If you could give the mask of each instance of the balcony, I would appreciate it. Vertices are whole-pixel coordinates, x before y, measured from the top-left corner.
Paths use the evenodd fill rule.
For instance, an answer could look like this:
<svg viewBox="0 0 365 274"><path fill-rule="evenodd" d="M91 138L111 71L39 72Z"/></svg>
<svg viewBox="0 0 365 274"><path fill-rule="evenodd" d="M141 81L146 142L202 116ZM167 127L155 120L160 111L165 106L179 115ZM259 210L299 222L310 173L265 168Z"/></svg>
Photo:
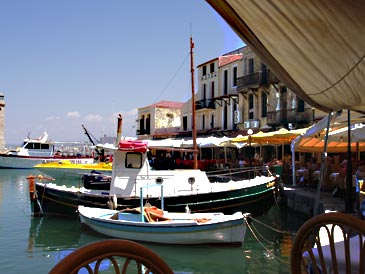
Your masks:
<svg viewBox="0 0 365 274"><path fill-rule="evenodd" d="M136 130L136 135L149 135L150 134L150 130L142 129L138 130Z"/></svg>
<svg viewBox="0 0 365 274"><path fill-rule="evenodd" d="M288 110L288 118L288 122L292 122L290 120L292 120L299 124L304 124L311 123L313 119L313 112L311 108L305 108L303 112L299 112L295 109Z"/></svg>
<svg viewBox="0 0 365 274"><path fill-rule="evenodd" d="M262 86L266 86L270 84L277 83L279 82L279 80L269 69L268 71L262 72L262 71L254 73L237 78L237 92L247 92L248 90L258 88Z"/></svg>
<svg viewBox="0 0 365 274"><path fill-rule="evenodd" d="M312 116L313 116L311 108L307 108L302 112L298 112L297 109L289 109L285 111L283 110L276 111L272 111L267 113L267 125L272 126L284 125L288 123L304 124L308 124L312 122Z"/></svg>
<svg viewBox="0 0 365 274"><path fill-rule="evenodd" d="M196 101L195 104L195 109L197 110L209 108L207 109L215 109L215 101L212 99L204 99L202 100Z"/></svg>

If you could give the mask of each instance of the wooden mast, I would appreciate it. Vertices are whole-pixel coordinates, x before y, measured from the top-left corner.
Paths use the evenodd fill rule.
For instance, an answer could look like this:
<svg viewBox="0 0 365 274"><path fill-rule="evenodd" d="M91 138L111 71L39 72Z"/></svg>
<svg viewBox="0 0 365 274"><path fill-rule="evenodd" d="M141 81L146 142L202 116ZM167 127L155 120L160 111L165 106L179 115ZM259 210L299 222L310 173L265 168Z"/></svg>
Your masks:
<svg viewBox="0 0 365 274"><path fill-rule="evenodd" d="M193 151L194 149L193 156L193 167L194 169L198 169L197 155L197 145L196 141L197 137L196 126L195 107L195 102L194 73L193 56L193 52L194 44L191 36L190 38L190 50L191 70L191 77L192 97L191 101L192 105L192 129L193 147Z"/></svg>

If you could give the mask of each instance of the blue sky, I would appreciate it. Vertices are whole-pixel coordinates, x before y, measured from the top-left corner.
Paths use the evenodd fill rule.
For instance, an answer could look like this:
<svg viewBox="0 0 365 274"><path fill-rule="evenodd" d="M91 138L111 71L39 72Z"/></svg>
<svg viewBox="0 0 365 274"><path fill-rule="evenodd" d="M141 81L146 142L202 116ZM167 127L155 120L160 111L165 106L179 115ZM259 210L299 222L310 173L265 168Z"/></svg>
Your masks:
<svg viewBox="0 0 365 274"><path fill-rule="evenodd" d="M194 53L194 67L244 45L242 41L204 0L156 0L152 1L142 0L125 1L121 0L64 0L60 1L38 0L0 0L0 34L1 40L0 61L0 92L4 93L6 106L5 119L5 140L7 144L20 144L28 134L32 137L39 137L45 130L53 141L87 141L82 128L82 123L95 137L116 135L116 119L118 112L123 114L122 136L135 136L137 109L162 100L185 102L191 97L189 39L191 33L195 44Z"/></svg>

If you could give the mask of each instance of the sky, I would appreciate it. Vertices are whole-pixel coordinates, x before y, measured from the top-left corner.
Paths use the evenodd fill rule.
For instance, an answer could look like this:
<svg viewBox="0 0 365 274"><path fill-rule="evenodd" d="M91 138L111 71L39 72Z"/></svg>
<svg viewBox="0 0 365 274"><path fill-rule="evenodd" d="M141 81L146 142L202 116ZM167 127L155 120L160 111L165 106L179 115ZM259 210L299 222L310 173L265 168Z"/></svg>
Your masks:
<svg viewBox="0 0 365 274"><path fill-rule="evenodd" d="M242 41L216 12L203 0L132 0L64 0L60 1L38 0L0 0L0 92L5 96L5 141L7 145L20 144L28 136L36 138L46 132L52 141L88 141L83 129L83 124L96 139L102 136L116 136L118 113L122 114L123 119L122 136L136 137L138 108L147 106L162 100L185 102L191 97L190 48L190 35L194 42L194 67L245 45Z"/></svg>

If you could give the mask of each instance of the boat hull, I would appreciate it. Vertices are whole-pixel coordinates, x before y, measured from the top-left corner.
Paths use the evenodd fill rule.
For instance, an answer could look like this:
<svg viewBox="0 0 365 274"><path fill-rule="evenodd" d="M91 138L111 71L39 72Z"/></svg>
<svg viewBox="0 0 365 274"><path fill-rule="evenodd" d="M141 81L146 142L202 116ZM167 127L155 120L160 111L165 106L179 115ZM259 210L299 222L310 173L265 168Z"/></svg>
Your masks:
<svg viewBox="0 0 365 274"><path fill-rule="evenodd" d="M62 179L66 178L72 180L76 180L80 179L81 180L84 174L92 172L100 172L106 175L112 175L112 164L102 163L85 163L80 164L71 162L69 160L65 161L61 161L46 163L39 164L34 167L44 173L54 178L62 178Z"/></svg>
<svg viewBox="0 0 365 274"><path fill-rule="evenodd" d="M167 244L186 245L202 244L227 245L242 245L246 229L245 223L242 213L238 212L236 214L227 216L218 213L216 214L181 214L181 218L158 222L147 222L118 219L112 219L119 211L95 208L89 208L81 206L79 209L81 223L89 227L96 232L112 237L138 241ZM199 218L210 219L203 223L199 223L191 218ZM189 215L194 216L188 219Z"/></svg>
<svg viewBox="0 0 365 274"><path fill-rule="evenodd" d="M37 165L42 163L46 161L54 161L67 160L76 163L90 163L94 162L94 159L90 157L91 158L70 158L48 157L42 157L26 156L22 156L6 154L1 154L0 157L0 168L15 169L32 169Z"/></svg>
<svg viewBox="0 0 365 274"><path fill-rule="evenodd" d="M248 187L214 192L202 193L193 193L175 196L164 196L164 201L162 207L160 196L156 197L148 197L148 202L152 205L174 212L184 212L187 204L192 212L222 212L225 214L232 214L239 211L244 212L249 212L254 216L262 215L268 211L274 203L275 199L275 181L269 181L269 182ZM109 191L98 190L92 191L90 190L82 191L76 188L68 188L51 184L36 183L36 186L40 202L44 213L55 214L76 214L78 205L107 208L107 204L110 199ZM127 197L117 196L118 209L132 208L140 206L140 196Z"/></svg>

